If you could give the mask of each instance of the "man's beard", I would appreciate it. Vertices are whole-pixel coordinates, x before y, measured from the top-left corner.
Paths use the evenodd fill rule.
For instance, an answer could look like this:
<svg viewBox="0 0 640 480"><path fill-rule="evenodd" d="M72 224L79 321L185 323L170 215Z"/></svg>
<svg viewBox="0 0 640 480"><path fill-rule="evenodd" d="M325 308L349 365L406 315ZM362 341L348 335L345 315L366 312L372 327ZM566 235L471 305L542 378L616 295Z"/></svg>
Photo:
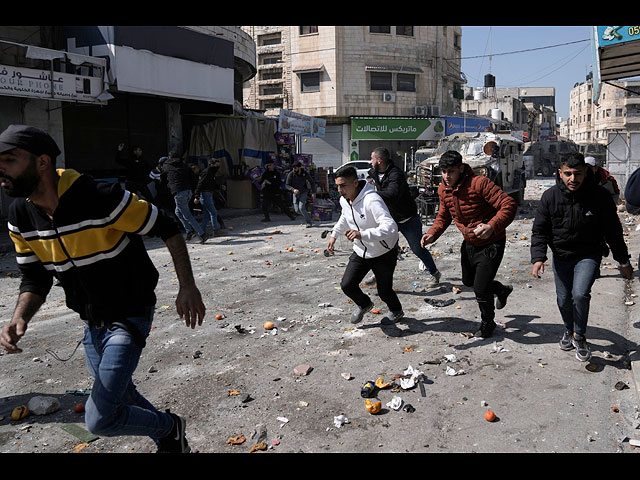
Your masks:
<svg viewBox="0 0 640 480"><path fill-rule="evenodd" d="M14 178L8 176L2 177L11 182L11 187L4 186L5 193L11 197L28 197L33 193L40 183L40 177L37 172L35 159L32 159L29 163L27 168L18 177Z"/></svg>

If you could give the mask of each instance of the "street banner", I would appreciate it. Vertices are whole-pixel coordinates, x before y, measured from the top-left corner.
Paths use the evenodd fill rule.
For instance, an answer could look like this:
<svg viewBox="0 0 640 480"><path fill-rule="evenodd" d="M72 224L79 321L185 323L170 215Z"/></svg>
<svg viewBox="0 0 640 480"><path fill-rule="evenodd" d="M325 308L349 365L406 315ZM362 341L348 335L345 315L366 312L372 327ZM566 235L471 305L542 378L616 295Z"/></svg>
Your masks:
<svg viewBox="0 0 640 480"><path fill-rule="evenodd" d="M293 133L303 136L323 138L325 135L326 120L305 115L292 111L281 108L279 118L278 131L284 133Z"/></svg>

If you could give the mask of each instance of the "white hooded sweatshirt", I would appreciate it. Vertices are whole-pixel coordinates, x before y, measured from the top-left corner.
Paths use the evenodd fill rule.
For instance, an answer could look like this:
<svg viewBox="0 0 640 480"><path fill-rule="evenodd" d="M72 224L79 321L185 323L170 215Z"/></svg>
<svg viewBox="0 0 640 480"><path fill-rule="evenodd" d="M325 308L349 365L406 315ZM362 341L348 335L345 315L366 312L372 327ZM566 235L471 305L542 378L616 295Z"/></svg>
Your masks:
<svg viewBox="0 0 640 480"><path fill-rule="evenodd" d="M336 238L349 229L361 231L361 239L355 239L353 243L353 249L356 254L365 259L377 257L387 253L395 247L399 240L399 233L397 225L383 200L371 185L363 180L359 180L359 184L364 186L351 204L346 198L341 197L340 202L342 210L340 218L332 230L331 236Z"/></svg>

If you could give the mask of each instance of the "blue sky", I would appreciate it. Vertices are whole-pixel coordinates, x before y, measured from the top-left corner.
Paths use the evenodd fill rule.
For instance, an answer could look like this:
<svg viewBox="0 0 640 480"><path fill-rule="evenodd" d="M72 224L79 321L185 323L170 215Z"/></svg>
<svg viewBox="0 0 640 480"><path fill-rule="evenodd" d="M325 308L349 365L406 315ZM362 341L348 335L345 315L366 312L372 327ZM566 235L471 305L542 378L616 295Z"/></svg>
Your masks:
<svg viewBox="0 0 640 480"><path fill-rule="evenodd" d="M468 81L467 86L482 87L484 83L484 74L491 73L496 77L496 87L556 87L556 109L558 116L565 120L569 114L569 93L576 83L584 82L587 74L592 70L592 50L590 41L521 53L497 55L503 53L531 49L591 39L591 26L462 26L462 61L461 68ZM492 54L491 61L489 57L466 59L465 58Z"/></svg>

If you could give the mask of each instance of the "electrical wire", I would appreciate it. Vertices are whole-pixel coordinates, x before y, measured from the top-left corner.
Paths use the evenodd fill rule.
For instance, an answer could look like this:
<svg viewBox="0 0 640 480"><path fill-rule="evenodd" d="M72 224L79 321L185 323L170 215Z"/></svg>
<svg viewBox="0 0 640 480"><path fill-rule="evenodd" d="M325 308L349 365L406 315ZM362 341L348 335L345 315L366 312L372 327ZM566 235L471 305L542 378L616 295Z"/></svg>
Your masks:
<svg viewBox="0 0 640 480"><path fill-rule="evenodd" d="M449 59L452 60L463 60L479 58L487 57L491 57L511 54L522 53L539 50L558 47L573 44L585 42L590 42L590 39L582 39L584 40L579 40L565 43L540 47L515 51L498 53L494 53L486 55L482 55L466 57L461 57L458 59Z"/></svg>

